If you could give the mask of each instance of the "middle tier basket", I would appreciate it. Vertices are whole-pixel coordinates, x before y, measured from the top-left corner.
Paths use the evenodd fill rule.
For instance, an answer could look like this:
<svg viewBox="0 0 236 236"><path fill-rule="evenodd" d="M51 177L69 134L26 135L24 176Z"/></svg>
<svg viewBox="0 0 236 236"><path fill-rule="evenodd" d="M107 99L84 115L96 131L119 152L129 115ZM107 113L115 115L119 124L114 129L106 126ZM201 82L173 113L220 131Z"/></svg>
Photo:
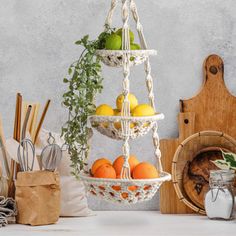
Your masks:
<svg viewBox="0 0 236 236"><path fill-rule="evenodd" d="M136 117L127 116L129 117L115 116L101 116L95 115L90 117L89 119L93 128L100 132L102 134L113 139L121 140L125 140L126 136L123 132L122 129L122 122L129 122L130 124L130 132L129 136L132 140L133 139L143 136L149 132L155 125L158 120L160 120L164 119L164 115L162 113L158 114L158 113L152 116Z"/></svg>
<svg viewBox="0 0 236 236"><path fill-rule="evenodd" d="M148 56L157 54L155 50L148 50L139 18L136 5L134 0L111 0L111 6L105 24L105 28L111 28L113 14L118 2L121 2L123 27L122 30L122 50L98 50L97 54L105 65L112 67L123 67L123 94L124 98L120 116L106 116L94 115L88 118L92 127L102 134L115 140L123 140L124 144L122 150L123 151L124 163L121 171L121 175L119 179L100 178L96 178L87 173L81 173L79 178L83 181L88 192L105 200L120 203L135 203L150 200L158 190L162 183L171 179L171 175L163 171L161 161L161 154L159 146L158 121L164 119L164 114L156 112L154 99L153 84L153 80L151 74L151 68ZM151 130L154 148L154 153L157 163L156 168L159 174L158 178L146 179L132 179L128 160L130 156L129 147L129 140L137 138L145 135ZM130 110L130 103L128 98L130 82L129 79L131 66L139 65L144 62L144 68L146 76L145 80L148 93L149 102L155 113L150 116L141 116L143 117L132 116ZM136 24L136 27L140 42L141 50L130 50L130 34L128 22L130 11Z"/></svg>

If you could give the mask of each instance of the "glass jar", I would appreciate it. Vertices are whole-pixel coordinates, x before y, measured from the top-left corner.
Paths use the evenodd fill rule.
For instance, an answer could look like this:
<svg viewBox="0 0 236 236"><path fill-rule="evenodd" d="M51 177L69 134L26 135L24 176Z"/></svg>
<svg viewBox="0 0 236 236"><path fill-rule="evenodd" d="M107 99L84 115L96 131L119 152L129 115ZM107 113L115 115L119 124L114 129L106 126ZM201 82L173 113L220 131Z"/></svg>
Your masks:
<svg viewBox="0 0 236 236"><path fill-rule="evenodd" d="M205 208L207 216L211 219L218 219L229 220L233 218L234 204L234 191L233 184L235 173L233 170L215 170L210 172L209 187L209 191L206 193L205 198Z"/></svg>

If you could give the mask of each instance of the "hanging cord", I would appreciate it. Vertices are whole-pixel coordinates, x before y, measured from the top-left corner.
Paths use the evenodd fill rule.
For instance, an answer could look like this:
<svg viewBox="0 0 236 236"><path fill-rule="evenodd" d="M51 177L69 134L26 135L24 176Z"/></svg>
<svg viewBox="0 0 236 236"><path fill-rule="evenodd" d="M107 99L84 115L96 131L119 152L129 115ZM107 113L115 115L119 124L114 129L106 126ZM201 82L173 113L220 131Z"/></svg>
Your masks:
<svg viewBox="0 0 236 236"><path fill-rule="evenodd" d="M134 19L136 23L136 27L138 32L139 37L142 50L143 49L147 49L147 45L143 32L143 28L140 22L139 16L138 13L136 4L134 0L130 0L130 8Z"/></svg>
<svg viewBox="0 0 236 236"><path fill-rule="evenodd" d="M153 87L154 87L153 84L153 79L151 73L151 68L149 60L149 57L148 57L145 62L144 65L146 77L146 84L148 91L148 95L150 104L153 108L156 113L155 104L154 94Z"/></svg>
<svg viewBox="0 0 236 236"><path fill-rule="evenodd" d="M130 103L128 99L129 91L129 86L130 64L130 56L128 52L127 52L123 54L123 73L124 77L123 82L123 92L124 100L122 105L121 116L126 117L130 116ZM125 138L124 139L123 150L124 160L124 164L121 171L121 178L128 179L132 178L131 177L130 172L130 167L128 162L130 154L129 153L129 148L130 126L130 122L131 121L122 119L121 122L122 133ZM129 0L122 0L122 18L123 22L122 35L122 49L124 50L128 50L130 49L129 28L128 24L129 16L129 6L128 4Z"/></svg>
<svg viewBox="0 0 236 236"><path fill-rule="evenodd" d="M148 93L149 101L155 112L156 112L155 105L154 95L153 88L153 79L151 75L151 68L149 60L149 58L147 58L144 65L145 69L146 77L146 84L148 91ZM155 151L154 149L155 156L157 160L157 168L161 173L163 170L161 160L161 153L160 149L159 136L157 131L158 129L158 125L156 121L155 124L152 130L153 132L153 140Z"/></svg>
<svg viewBox="0 0 236 236"><path fill-rule="evenodd" d="M108 13L107 17L105 21L105 29L109 28L107 29L111 28L112 22L112 18L114 13L115 7L116 9L117 3L119 1L115 0L112 0L110 9Z"/></svg>
<svg viewBox="0 0 236 236"><path fill-rule="evenodd" d="M143 29L142 25L141 25L138 13L136 4L134 0L130 0L130 8L134 19L136 23L136 27L138 32L139 37L142 50L143 49L147 49L147 44L144 36ZM149 57L148 57L145 62L144 67L145 65L146 81L146 85L148 89L149 95L148 93L150 103L154 110L155 110L155 106L153 88L153 80L151 74L151 68L149 60Z"/></svg>
<svg viewBox="0 0 236 236"><path fill-rule="evenodd" d="M153 88L153 79L151 73L151 68L150 64L149 57L145 61L144 65L146 77L146 84L148 91L148 95L150 104L153 108L156 113L155 105L155 102ZM133 17L136 23L136 27L138 32L139 37L142 50L143 49L147 49L147 44L144 36L143 29L142 25L141 25L138 13L136 4L134 0L130 0L130 6ZM157 130L159 129L156 121L155 124L153 128L153 140L155 151L155 156L157 160L157 167L160 172L164 171L163 170L161 162L161 153L160 149L159 136Z"/></svg>
<svg viewBox="0 0 236 236"><path fill-rule="evenodd" d="M158 129L158 125L156 121L155 124L153 128L153 142L155 150L154 153L157 160L157 168L161 173L163 170L163 169L161 161L161 154L160 147L159 136L157 131Z"/></svg>
<svg viewBox="0 0 236 236"><path fill-rule="evenodd" d="M130 50L130 42L129 27L128 23L129 19L129 0L122 0L122 18L123 22L122 35L122 50ZM128 58L122 57L129 61L129 58L127 57ZM126 64L128 64L127 62Z"/></svg>

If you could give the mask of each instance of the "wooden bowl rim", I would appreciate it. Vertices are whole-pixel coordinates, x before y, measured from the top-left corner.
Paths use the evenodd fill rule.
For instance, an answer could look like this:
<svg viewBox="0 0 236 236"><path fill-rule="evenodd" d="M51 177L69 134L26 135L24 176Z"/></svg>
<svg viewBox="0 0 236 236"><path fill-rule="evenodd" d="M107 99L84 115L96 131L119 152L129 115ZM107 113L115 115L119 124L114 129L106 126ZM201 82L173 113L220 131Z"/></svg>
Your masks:
<svg viewBox="0 0 236 236"><path fill-rule="evenodd" d="M217 136L223 138L227 140L235 146L236 146L236 140L231 136L222 132L218 131L210 130L205 130L207 131L203 131L195 133L188 137L180 143L174 155L172 163L172 169L171 174L172 172L172 180L176 194L180 201L181 201L187 206L194 211L201 214L206 214L204 209L201 208L197 206L185 197L181 188L178 181L177 171L176 170L180 152L188 142L197 137L202 136ZM191 160L199 154L208 150L224 149L227 150L227 149L223 147L213 146L208 146L210 147L206 147L199 150L192 156Z"/></svg>
<svg viewBox="0 0 236 236"><path fill-rule="evenodd" d="M201 149L196 153L192 159L193 159L200 154L205 153L203 152L214 151L220 151L222 150L226 152L230 152L230 150L226 148L222 147L214 146L208 146L210 147L206 147Z"/></svg>

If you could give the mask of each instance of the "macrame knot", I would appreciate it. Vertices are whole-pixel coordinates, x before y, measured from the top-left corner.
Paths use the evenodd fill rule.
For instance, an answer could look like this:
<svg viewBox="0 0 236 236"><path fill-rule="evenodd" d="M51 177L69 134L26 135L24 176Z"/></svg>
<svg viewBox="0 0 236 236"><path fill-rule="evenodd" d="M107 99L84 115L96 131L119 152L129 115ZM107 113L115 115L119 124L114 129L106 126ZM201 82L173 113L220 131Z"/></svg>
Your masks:
<svg viewBox="0 0 236 236"><path fill-rule="evenodd" d="M159 139L159 134L158 136L157 132L153 132L153 138L155 139Z"/></svg>
<svg viewBox="0 0 236 236"><path fill-rule="evenodd" d="M156 149L155 151L155 155L159 160L161 157L161 153L160 149Z"/></svg>
<svg viewBox="0 0 236 236"><path fill-rule="evenodd" d="M117 0L112 0L111 4L111 8L115 8L117 4Z"/></svg>
<svg viewBox="0 0 236 236"><path fill-rule="evenodd" d="M127 89L123 89L123 94L125 99L123 100L125 101L129 101L127 100L128 98L127 99L125 98L129 96L127 96L129 92L129 90Z"/></svg>
<svg viewBox="0 0 236 236"><path fill-rule="evenodd" d="M127 0L123 0L122 13L122 18L125 23L123 23L128 25L129 10L127 4L128 1Z"/></svg>
<svg viewBox="0 0 236 236"><path fill-rule="evenodd" d="M138 31L141 32L143 32L143 28L140 22L137 22L137 26L136 26Z"/></svg>
<svg viewBox="0 0 236 236"><path fill-rule="evenodd" d="M152 77L150 73L146 76L146 80L152 82Z"/></svg>
<svg viewBox="0 0 236 236"><path fill-rule="evenodd" d="M154 99L154 95L152 91L149 95L150 100L151 99Z"/></svg>
<svg viewBox="0 0 236 236"><path fill-rule="evenodd" d="M125 69L124 69L123 73L125 78L124 81L125 85L124 83L124 86L128 86L129 84L129 80L128 82L127 78L129 75L129 70Z"/></svg>
<svg viewBox="0 0 236 236"><path fill-rule="evenodd" d="M129 168L129 165L128 158L125 158L125 160L123 166L123 167L128 168Z"/></svg>

